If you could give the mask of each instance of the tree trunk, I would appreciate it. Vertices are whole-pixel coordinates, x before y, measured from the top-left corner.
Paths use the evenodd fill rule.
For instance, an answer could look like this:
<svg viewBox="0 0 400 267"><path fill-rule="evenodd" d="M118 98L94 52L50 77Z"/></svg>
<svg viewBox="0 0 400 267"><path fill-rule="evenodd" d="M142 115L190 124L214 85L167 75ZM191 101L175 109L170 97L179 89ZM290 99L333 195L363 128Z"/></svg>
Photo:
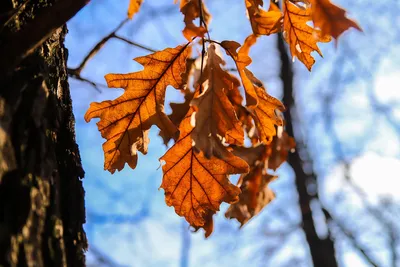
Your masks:
<svg viewBox="0 0 400 267"><path fill-rule="evenodd" d="M307 190L307 185L311 177L307 174L303 168L303 164L297 148L294 153L290 153L287 160L295 174L295 181L299 199L299 204L301 212L302 226L310 251L313 264L317 267L337 267L338 265L335 256L334 244L329 234L326 238L322 238L317 235L310 205L313 198L317 198L318 196L312 196ZM281 60L281 77L283 85L283 94L284 92L283 102L287 110L285 115L286 123L286 130L289 135L294 137L293 120L296 110L293 95L293 72L291 64L282 36L278 36L278 48ZM298 145L302 143L302 140L295 140Z"/></svg>
<svg viewBox="0 0 400 267"><path fill-rule="evenodd" d="M67 31L65 26L56 30L47 41L42 44L7 75L0 73L0 266L85 266L86 236L82 226L85 221L84 192L81 180L84 175L80 160L79 150L75 141L74 122L66 68L67 52L64 46L64 38ZM28 1L0 0L0 45L10 41L8 37L21 30L47 6L54 4L55 0L34 0ZM22 6L20 14L9 19L18 6Z"/></svg>

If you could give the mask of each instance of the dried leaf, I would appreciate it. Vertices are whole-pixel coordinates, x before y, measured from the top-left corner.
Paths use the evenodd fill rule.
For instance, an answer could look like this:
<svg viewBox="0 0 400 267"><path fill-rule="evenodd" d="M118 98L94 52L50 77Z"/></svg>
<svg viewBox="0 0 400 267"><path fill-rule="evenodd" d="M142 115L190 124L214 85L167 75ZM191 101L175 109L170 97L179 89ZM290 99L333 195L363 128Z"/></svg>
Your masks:
<svg viewBox="0 0 400 267"><path fill-rule="evenodd" d="M214 44L211 44L208 49L207 62L204 69L203 74L199 82L203 91L192 100L192 105L197 107L195 118L195 127L193 131L192 137L195 143L195 147L204 153L207 158L212 156L223 157L225 149L221 144L221 139L225 138L225 140L228 144L243 145L244 139L243 130L233 107L226 94L234 85L236 81L232 76L221 68L222 60L216 53Z"/></svg>
<svg viewBox="0 0 400 267"><path fill-rule="evenodd" d="M283 121L281 117L276 114L276 109L282 112L286 110L285 109L284 105L278 100L268 94L263 86L262 82L257 79L248 69L245 72L247 76L254 86L259 102L258 106L251 110L252 115L256 125L256 127L260 141L265 144L269 144L272 140L276 133L275 125L279 126L283 126Z"/></svg>
<svg viewBox="0 0 400 267"><path fill-rule="evenodd" d="M176 213L181 216L184 216L189 223L195 227L201 227L205 226L209 212L217 212L222 201L232 203L238 200L238 196L240 192L239 188L230 183L228 176L230 174L243 173L248 172L248 166L246 162L229 152L224 155L224 159L219 159L214 157L207 159L202 152L197 153L192 144L193 141L191 137L193 129L191 122L194 108L191 108L179 128L180 132L180 136L174 146L170 148L160 160L165 162L162 168L164 174L161 186L165 191L165 199L168 206L174 206Z"/></svg>
<svg viewBox="0 0 400 267"><path fill-rule="evenodd" d="M281 164L287 160L288 155L290 151L296 147L296 144L294 138L289 136L286 132L285 133L284 131L280 137L276 136L274 138L272 142L269 147L270 149L270 154L268 162L268 168L275 170L279 168Z"/></svg>
<svg viewBox="0 0 400 267"><path fill-rule="evenodd" d="M278 6L274 2L270 1L270 6L268 12L259 7L262 3L262 1L249 0L245 0L246 6L249 16L252 28L254 34L259 35L268 35L282 31L281 30L281 24L283 15Z"/></svg>
<svg viewBox="0 0 400 267"><path fill-rule="evenodd" d="M128 18L131 19L132 19L134 15L138 12L143 2L143 0L130 0L128 10Z"/></svg>
<svg viewBox="0 0 400 267"><path fill-rule="evenodd" d="M231 219L235 218L241 223L241 227L245 224L252 218L258 214L261 210L275 198L274 192L268 187L269 183L278 177L267 174L263 174L263 166L257 166L248 173L249 174L242 175L239 181L239 185L242 191L239 202L230 205L230 206L225 214L226 217Z"/></svg>
<svg viewBox="0 0 400 267"><path fill-rule="evenodd" d="M244 45L239 50L237 54L236 51L238 43L231 41L223 41L221 44L227 52L235 61L245 90L247 106L248 106L256 125L258 132L257 136L261 142L267 144L271 142L273 137L276 134L275 125L282 125L283 123L282 119L276 115L275 110L277 109L283 112L285 109L281 102L267 94L262 84L246 67L252 61L248 55L250 47L256 42L256 35L251 35L246 38ZM252 139L253 134L249 135Z"/></svg>
<svg viewBox="0 0 400 267"><path fill-rule="evenodd" d="M251 64L252 60L249 56L249 51L251 46L255 44L257 37L252 34L247 37L242 47L241 48L239 43L232 41L225 41L221 42L221 46L226 50L228 55L230 55L235 62L244 88L246 97L246 106L250 108L255 108L258 104L258 99L253 85L246 75L247 66ZM239 46L240 48L238 52L236 51Z"/></svg>
<svg viewBox="0 0 400 267"><path fill-rule="evenodd" d="M237 156L246 161L249 165L251 167L261 164L265 164L265 162L269 156L268 151L269 151L267 146L263 144L258 144L260 145L249 147L233 147L233 149L232 153L236 156Z"/></svg>
<svg viewBox="0 0 400 267"><path fill-rule="evenodd" d="M239 196L240 200L230 206L225 215L228 218L235 218L240 222L242 226L261 211L264 207L274 199L275 195L271 189L268 186L271 181L276 179L277 177L267 174L268 164L268 159L271 151L270 147L262 144L248 148L242 147L234 147L233 150L234 155L238 156L246 161L250 167L250 173L241 175L237 185L240 186L242 192Z"/></svg>
<svg viewBox="0 0 400 267"><path fill-rule="evenodd" d="M284 37L289 46L293 58L296 56L308 69L310 72L315 60L311 55L311 52L316 51L322 58L322 54L316 43L318 42L329 42L332 38L328 35L323 35L320 30L312 28L311 26L307 25L307 22L311 21L311 8L309 7L304 8L292 3L288 0L284 0L284 21L283 25L284 29Z"/></svg>
<svg viewBox="0 0 400 267"><path fill-rule="evenodd" d="M345 10L331 3L330 0L311 0L312 17L315 27L320 27L322 35L329 35L336 39L345 31L351 27L352 27L362 32L362 30L356 22L347 18Z"/></svg>
<svg viewBox="0 0 400 267"><path fill-rule="evenodd" d="M85 115L85 119L87 122L94 118L101 118L97 125L99 130L103 138L108 139L103 145L105 157L104 168L112 173L123 168L126 162L131 168L135 168L137 163L137 150L141 151L144 155L147 151L147 145L149 141L147 131L152 125L156 125L168 135L173 136L177 133L177 128L168 118L164 112L164 102L166 87L170 85L178 89L183 87L181 75L185 70L186 65L185 62L190 52L188 45L174 48L169 48L146 56L135 58L136 61L144 66L143 70L138 72L126 74L109 74L105 76L109 87L126 89L124 94L116 99L111 101L104 101L100 103L92 103Z"/></svg>
<svg viewBox="0 0 400 267"><path fill-rule="evenodd" d="M189 41L191 41L193 37L203 37L207 30L203 25L199 26L195 25L193 21L198 18L200 18L201 13L205 24L208 25L211 18L211 16L208 11L203 2L204 1L192 0L182 0L180 4L180 8L181 12L184 16L185 27L182 32L185 38Z"/></svg>
<svg viewBox="0 0 400 267"><path fill-rule="evenodd" d="M236 81L231 89L227 91L227 96L230 101L234 107L236 115L239 121L241 122L243 130L254 144L258 142L258 138L256 135L255 127L253 119L249 110L242 106L243 98L239 90L240 82L237 78L234 78L235 82Z"/></svg>

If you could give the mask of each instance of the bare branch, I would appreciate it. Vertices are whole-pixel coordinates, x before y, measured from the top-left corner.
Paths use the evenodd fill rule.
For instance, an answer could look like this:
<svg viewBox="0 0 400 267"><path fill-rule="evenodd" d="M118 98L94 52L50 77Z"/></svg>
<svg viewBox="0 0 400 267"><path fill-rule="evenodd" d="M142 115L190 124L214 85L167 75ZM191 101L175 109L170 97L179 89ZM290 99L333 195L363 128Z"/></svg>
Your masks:
<svg viewBox="0 0 400 267"><path fill-rule="evenodd" d="M125 42L129 44L145 50L151 52L156 52L156 50L140 44L129 40L125 38L115 34L114 35L113 37L120 40Z"/></svg>
<svg viewBox="0 0 400 267"><path fill-rule="evenodd" d="M110 39L115 38L122 41L134 46L145 50L151 52L155 52L156 50L150 48L135 42L129 40L116 34L130 19L125 19L109 34L99 41L89 52L82 61L77 68L68 68L68 72L71 77L84 82L88 83L93 86L96 90L100 92L99 85L81 76L81 73L87 64L101 49ZM108 86L103 86L106 87Z"/></svg>
<svg viewBox="0 0 400 267"><path fill-rule="evenodd" d="M378 264L377 261L372 258L367 250L368 249L363 248L362 244L359 243L350 230L346 229L345 225L342 223L337 219L333 219L334 224L337 225L341 232L346 236L353 246L356 249L361 253L366 261L370 264L375 267L377 267L382 266Z"/></svg>
<svg viewBox="0 0 400 267"><path fill-rule="evenodd" d="M123 27L129 20L128 18L124 20L110 33L110 34L106 36L97 43L85 57L82 62L81 62L77 68L71 69L75 73L79 75L90 59L94 57L107 42L109 40L114 37L115 37L115 33Z"/></svg>
<svg viewBox="0 0 400 267"><path fill-rule="evenodd" d="M100 93L101 93L101 91L100 87L108 88L108 86L103 84L96 83L88 79L81 77L80 73L78 73L75 69L71 69L67 68L68 73L69 77L73 78L82 82L88 83L90 85L97 91Z"/></svg>
<svg viewBox="0 0 400 267"><path fill-rule="evenodd" d="M119 264L116 262L95 246L91 244L90 247L89 251L91 252L96 259L95 266L100 266L119 267L124 267L127 265L123 265Z"/></svg>
<svg viewBox="0 0 400 267"><path fill-rule="evenodd" d="M392 265L395 266L395 262L397 259L397 252L396 250L397 238L394 234L394 229L397 222L389 220L382 210L373 206L368 200L368 196L361 187L353 182L350 176L350 164L348 159L346 159L346 154L337 132L334 126L334 118L333 114L334 110L333 103L337 94L333 91L324 96L324 105L325 109L323 121L326 129L326 133L330 136L337 160L344 163L345 169L343 180L355 193L362 201L364 208L376 221L381 223L387 230L389 238L388 247L391 252L392 258ZM371 256L371 252L364 248L362 243L358 242L352 231L351 231L341 222L338 219L332 218L333 221L352 243L353 247L357 249L372 266L379 266L376 260ZM373 92L374 91L372 87L369 88L368 96L371 103L376 112L382 113L395 129L397 132L399 127L391 118L388 114L391 108L380 104ZM336 67L330 78L332 85L341 79L342 72L341 64L344 62L344 58L340 58L336 63ZM352 52L351 54L354 59L353 62L358 62L357 72L361 69L360 73L363 73L366 79L370 79L371 72L364 67L358 58L356 52L347 47Z"/></svg>

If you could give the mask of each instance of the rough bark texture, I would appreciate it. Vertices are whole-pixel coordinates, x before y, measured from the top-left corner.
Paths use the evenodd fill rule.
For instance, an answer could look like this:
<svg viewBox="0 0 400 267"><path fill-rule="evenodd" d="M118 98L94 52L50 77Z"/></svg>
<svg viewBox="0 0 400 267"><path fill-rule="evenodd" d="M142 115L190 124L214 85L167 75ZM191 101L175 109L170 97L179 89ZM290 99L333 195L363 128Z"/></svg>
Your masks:
<svg viewBox="0 0 400 267"><path fill-rule="evenodd" d="M63 45L67 27L61 27L46 41L29 56L9 75L0 74L0 266L84 266L87 243L83 225L85 221L84 194L81 180L84 175L80 160L79 151L75 141L74 122L66 69L67 51ZM31 0L13 20L0 30L0 46L13 32L22 30L45 7L53 4L54 0ZM2 0L0 4L0 25L4 25L13 10L25 1L9 0Z"/></svg>
<svg viewBox="0 0 400 267"><path fill-rule="evenodd" d="M310 204L313 199L318 197L317 195L313 196L307 191L307 187L309 180L313 179L312 175L307 174L303 167L302 160L298 151L298 148L294 153L290 153L287 160L294 172L296 177L295 179L296 187L298 193L302 219L302 226L310 251L313 264L317 267L337 267L338 265L335 256L335 250L333 241L328 234L326 238L319 237L316 231ZM285 118L286 120L286 131L290 136L294 136L293 119L296 110L293 95L293 72L291 63L281 35L278 39L278 48L280 55L282 65L280 74L283 85L283 89L284 93L283 102L287 110ZM303 140L296 140L297 145L301 144Z"/></svg>

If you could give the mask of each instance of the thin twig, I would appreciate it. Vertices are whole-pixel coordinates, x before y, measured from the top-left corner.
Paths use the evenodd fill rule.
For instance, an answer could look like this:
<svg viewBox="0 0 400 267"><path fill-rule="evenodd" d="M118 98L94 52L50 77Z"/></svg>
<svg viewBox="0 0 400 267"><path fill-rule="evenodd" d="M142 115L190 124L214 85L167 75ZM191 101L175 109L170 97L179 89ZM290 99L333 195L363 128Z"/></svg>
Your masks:
<svg viewBox="0 0 400 267"><path fill-rule="evenodd" d="M83 79L80 75L82 71L90 60L94 57L109 40L113 38L123 41L129 44L134 46L145 50L151 52L155 52L157 51L153 49L138 43L131 41L121 36L117 35L117 31L119 31L129 20L130 19L125 19L109 34L99 41L89 52L78 66L77 68L70 68L68 72L75 76L72 77L77 78L83 81L82 79Z"/></svg>
<svg viewBox="0 0 400 267"><path fill-rule="evenodd" d="M100 264L103 266L116 267L124 267L127 265L122 265L118 263L113 259L109 256L108 256L103 252L95 246L92 244L91 244L89 249L89 253L90 251L96 259L97 262L96 263L97 265Z"/></svg>
<svg viewBox="0 0 400 267"><path fill-rule="evenodd" d="M97 83L90 80L86 78L84 78L79 74L81 73L77 73L76 70L67 68L68 76L75 79L80 81L83 82L87 83L93 87L94 89L100 93L101 93L101 89L99 87L109 88L108 87L107 85Z"/></svg>
<svg viewBox="0 0 400 267"><path fill-rule="evenodd" d="M337 219L333 219L333 222L337 225L339 229L348 239L352 244L354 248L356 248L364 257L367 262L371 265L375 267L379 267L380 265L371 257L366 249L362 247L362 245L358 243L356 239L352 233Z"/></svg>
<svg viewBox="0 0 400 267"><path fill-rule="evenodd" d="M332 147L334 148L336 157L342 162L344 162L345 166L344 181L349 185L362 201L363 204L367 212L378 222L380 222L387 228L390 240L389 248L391 248L393 257L397 256L395 247L391 245L397 241L390 235L395 225L395 222L391 222L383 213L380 209L376 208L371 204L369 202L367 195L362 188L354 183L349 175L350 167L342 144L337 133L337 131L334 126L333 105L335 94L332 92L325 97L324 105L326 111L324 115L324 121L327 133L329 133L332 143ZM352 243L355 248L357 248L369 263L374 266L379 266L373 258L369 255L370 253L359 244L353 234L346 229L338 220L333 219L333 220ZM341 77L340 67L331 76L332 83L339 81ZM370 96L370 100L375 100L373 96ZM361 68L367 73L368 73L362 66ZM339 62L339 64L343 64L343 62Z"/></svg>
<svg viewBox="0 0 400 267"><path fill-rule="evenodd" d="M86 56L77 68L71 69L78 74L80 74L83 69L91 58L96 55L105 44L107 41L114 37L116 32L129 21L128 17L127 19L123 20L110 34L106 36L98 42Z"/></svg>
<svg viewBox="0 0 400 267"><path fill-rule="evenodd" d="M153 49L143 45L129 40L125 38L115 34L114 35L113 37L120 40L125 42L129 44L137 47L147 51L149 52L153 52L153 53L157 51L158 50Z"/></svg>

